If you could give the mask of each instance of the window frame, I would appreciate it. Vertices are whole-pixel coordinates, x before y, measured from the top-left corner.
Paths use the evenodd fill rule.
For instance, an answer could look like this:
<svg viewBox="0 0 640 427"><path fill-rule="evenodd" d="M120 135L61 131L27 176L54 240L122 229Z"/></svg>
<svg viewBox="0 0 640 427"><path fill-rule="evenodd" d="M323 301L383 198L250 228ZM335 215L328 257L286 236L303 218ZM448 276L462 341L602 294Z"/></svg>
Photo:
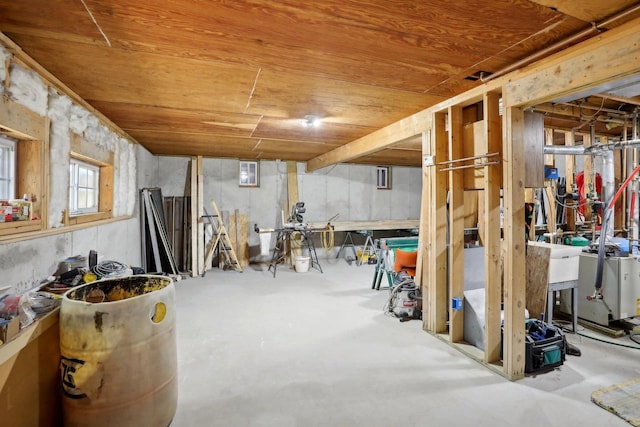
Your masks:
<svg viewBox="0 0 640 427"><path fill-rule="evenodd" d="M255 161L239 160L238 177L238 182L240 187L259 187L260 177L260 166L259 161ZM251 179L251 169L252 167L256 168L253 174L253 179ZM243 173L248 174L247 178L243 180ZM243 171L243 167L245 167L246 171Z"/></svg>
<svg viewBox="0 0 640 427"><path fill-rule="evenodd" d="M76 157L72 156L69 163L70 170L69 183L69 215L72 217L81 215L99 213L100 179L100 166L80 159ZM87 196L92 191L94 192L93 197L94 203L89 207L78 208L79 194L81 190L86 190ZM87 170L87 177L93 173L94 177L92 185L87 181L86 186L81 186L79 181L80 177L81 169Z"/></svg>
<svg viewBox="0 0 640 427"><path fill-rule="evenodd" d="M17 150L16 151L17 142L16 140L0 135L0 150L6 150L10 153L7 159L5 159L5 165L0 165L0 174L4 166L7 170L7 175L5 176L0 175L0 187L4 185L8 185L8 194L4 195L0 193L0 199L5 200L16 199L16 185L17 179L16 172ZM2 183L6 181L6 184Z"/></svg>
<svg viewBox="0 0 640 427"><path fill-rule="evenodd" d="M391 168L388 166L377 166L376 171L376 189L391 189Z"/></svg>

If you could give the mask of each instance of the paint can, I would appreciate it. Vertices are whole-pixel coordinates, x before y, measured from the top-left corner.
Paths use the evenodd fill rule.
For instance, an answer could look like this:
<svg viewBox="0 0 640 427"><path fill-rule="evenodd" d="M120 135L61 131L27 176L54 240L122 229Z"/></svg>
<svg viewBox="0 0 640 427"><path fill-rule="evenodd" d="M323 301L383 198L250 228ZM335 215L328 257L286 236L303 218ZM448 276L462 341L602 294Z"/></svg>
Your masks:
<svg viewBox="0 0 640 427"><path fill-rule="evenodd" d="M120 426L168 426L175 415L177 403L177 362L175 316L175 289L172 279L163 276L137 275L96 281L75 288L65 293L60 307L60 337L63 416L65 426Z"/></svg>

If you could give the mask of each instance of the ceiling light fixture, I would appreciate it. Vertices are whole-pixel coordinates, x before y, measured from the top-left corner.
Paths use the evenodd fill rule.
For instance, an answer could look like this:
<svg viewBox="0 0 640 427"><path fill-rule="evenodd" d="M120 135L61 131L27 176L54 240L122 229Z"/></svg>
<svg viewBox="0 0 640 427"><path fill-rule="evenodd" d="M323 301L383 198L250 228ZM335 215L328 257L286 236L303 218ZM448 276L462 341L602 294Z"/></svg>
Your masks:
<svg viewBox="0 0 640 427"><path fill-rule="evenodd" d="M317 127L320 125L321 121L319 117L312 115L308 115L304 116L305 123L304 123L306 127Z"/></svg>

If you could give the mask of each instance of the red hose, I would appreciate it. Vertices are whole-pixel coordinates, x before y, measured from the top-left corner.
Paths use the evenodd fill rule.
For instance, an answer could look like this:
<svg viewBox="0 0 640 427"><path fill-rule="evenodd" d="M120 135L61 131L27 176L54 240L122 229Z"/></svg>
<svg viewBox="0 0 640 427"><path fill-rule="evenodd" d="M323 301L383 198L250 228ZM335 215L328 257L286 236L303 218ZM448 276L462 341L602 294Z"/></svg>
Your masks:
<svg viewBox="0 0 640 427"><path fill-rule="evenodd" d="M611 201L609 205L609 209L613 208L617 200L631 180L640 170L640 165L638 165L633 171L626 179L616 193Z"/></svg>

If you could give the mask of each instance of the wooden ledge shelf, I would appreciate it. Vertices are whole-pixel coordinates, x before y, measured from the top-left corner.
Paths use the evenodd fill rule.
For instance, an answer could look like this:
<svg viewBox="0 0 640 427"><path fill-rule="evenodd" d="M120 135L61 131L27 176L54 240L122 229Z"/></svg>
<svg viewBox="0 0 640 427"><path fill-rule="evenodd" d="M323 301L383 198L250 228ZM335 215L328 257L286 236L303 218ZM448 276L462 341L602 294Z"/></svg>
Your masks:
<svg viewBox="0 0 640 427"><path fill-rule="evenodd" d="M12 235L20 233L38 231L42 229L42 220L25 220L23 221L13 221L0 223L0 236L5 236Z"/></svg>
<svg viewBox="0 0 640 427"><path fill-rule="evenodd" d="M59 324L59 309L56 308L19 332L14 338L0 347L0 413L3 420L12 420L15 427L39 426L57 426L62 424L61 409L61 400L59 388L60 373Z"/></svg>

